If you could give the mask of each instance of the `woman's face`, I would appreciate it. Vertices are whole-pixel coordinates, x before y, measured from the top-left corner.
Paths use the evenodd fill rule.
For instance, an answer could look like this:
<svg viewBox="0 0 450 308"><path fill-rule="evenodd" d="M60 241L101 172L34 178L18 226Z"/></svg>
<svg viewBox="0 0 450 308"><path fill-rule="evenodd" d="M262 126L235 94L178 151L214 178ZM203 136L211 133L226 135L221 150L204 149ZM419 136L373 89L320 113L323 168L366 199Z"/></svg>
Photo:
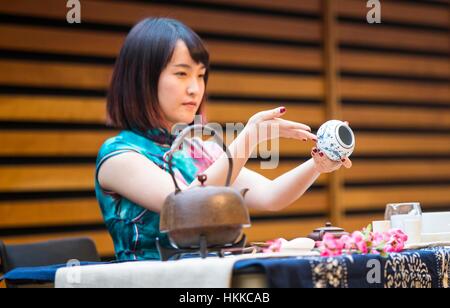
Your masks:
<svg viewBox="0 0 450 308"><path fill-rule="evenodd" d="M195 62L191 57L188 49L184 42L179 40L176 45L172 58L166 67L161 73L158 85L158 98L164 117L168 123L166 128L171 131L173 125L179 123L188 124L192 122L199 107L205 91L205 86L204 77L206 70L203 64Z"/></svg>

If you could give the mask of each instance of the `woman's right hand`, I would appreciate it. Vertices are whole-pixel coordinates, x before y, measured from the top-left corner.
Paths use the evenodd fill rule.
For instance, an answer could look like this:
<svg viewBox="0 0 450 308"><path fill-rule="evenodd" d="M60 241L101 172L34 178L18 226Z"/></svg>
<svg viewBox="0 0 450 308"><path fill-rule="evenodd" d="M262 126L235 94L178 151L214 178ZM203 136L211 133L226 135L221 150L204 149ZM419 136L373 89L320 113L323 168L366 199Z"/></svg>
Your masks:
<svg viewBox="0 0 450 308"><path fill-rule="evenodd" d="M302 141L306 141L309 139L317 143L317 137L311 133L311 128L304 124L279 118L286 113L286 107L280 107L275 109L258 112L249 119L245 128L248 131L252 134L256 134L258 144L272 139L285 138L297 139Z"/></svg>

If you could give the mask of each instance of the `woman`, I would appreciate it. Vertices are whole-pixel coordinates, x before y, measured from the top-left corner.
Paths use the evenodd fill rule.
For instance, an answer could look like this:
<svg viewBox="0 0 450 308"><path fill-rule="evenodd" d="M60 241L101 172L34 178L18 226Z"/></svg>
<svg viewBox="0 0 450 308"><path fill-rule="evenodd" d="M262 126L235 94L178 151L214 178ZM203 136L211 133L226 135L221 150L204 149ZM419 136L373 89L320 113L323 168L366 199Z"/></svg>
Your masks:
<svg viewBox="0 0 450 308"><path fill-rule="evenodd" d="M159 233L159 213L166 197L174 191L174 184L168 171L164 156L176 136L171 133L174 125L180 123L191 124L195 116L204 114L205 90L208 78L209 55L201 40L190 28L175 20L159 18L141 20L129 33L117 58L107 99L107 109L109 124L122 130L120 134L106 141L100 149L96 166L95 190L107 226L113 238L117 260L143 260L160 258L154 241L158 236L164 245L168 244L167 236ZM281 108L259 112L249 119L244 129L229 146L234 162L231 181L236 189L250 188L245 198L248 207L262 210L275 211L284 208L300 197L322 173L335 171L343 165L351 167L350 159L339 162L333 162L315 148L311 151L312 159L272 181L244 167L253 150L261 142L281 137L317 141L310 128L303 124L280 119L287 109ZM218 145L212 142L203 142L198 138L192 144L205 152L200 159L189 152L191 159L186 158L186 152L180 151L174 155L175 174L183 190L200 184L195 175L201 172L208 176L208 185L224 185L228 163L227 158ZM279 125L278 132L266 137L251 138L263 125Z"/></svg>

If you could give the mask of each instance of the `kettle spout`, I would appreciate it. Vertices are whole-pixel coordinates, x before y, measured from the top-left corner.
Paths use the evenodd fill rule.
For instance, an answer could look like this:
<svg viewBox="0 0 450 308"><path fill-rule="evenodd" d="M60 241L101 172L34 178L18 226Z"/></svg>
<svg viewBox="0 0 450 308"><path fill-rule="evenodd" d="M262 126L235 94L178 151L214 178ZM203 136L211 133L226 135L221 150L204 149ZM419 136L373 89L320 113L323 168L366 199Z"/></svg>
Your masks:
<svg viewBox="0 0 450 308"><path fill-rule="evenodd" d="M249 190L248 188L247 188L245 188L241 190L240 193L241 194L244 199L246 194Z"/></svg>

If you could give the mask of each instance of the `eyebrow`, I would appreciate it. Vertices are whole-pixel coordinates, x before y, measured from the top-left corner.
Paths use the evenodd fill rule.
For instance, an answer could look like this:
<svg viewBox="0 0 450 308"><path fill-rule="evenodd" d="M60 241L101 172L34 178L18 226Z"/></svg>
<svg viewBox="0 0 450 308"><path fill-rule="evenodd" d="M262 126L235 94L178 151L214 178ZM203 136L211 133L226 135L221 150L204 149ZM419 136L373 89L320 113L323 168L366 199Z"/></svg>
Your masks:
<svg viewBox="0 0 450 308"><path fill-rule="evenodd" d="M190 65L181 63L179 64L173 65L176 67L181 67L185 68L192 69L192 67ZM202 69L206 69L206 67L202 64L203 65L199 68Z"/></svg>

